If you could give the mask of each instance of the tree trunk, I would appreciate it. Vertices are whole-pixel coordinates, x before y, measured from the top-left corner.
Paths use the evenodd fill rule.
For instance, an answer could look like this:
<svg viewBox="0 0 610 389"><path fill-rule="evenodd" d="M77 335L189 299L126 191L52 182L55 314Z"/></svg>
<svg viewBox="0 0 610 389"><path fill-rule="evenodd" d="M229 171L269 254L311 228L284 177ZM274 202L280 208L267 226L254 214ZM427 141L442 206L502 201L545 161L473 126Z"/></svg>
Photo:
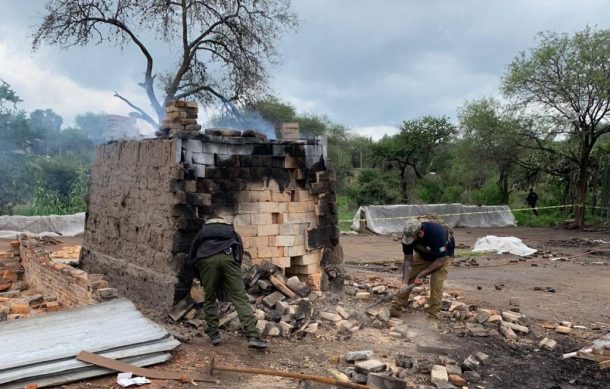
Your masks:
<svg viewBox="0 0 610 389"><path fill-rule="evenodd" d="M501 197L501 203L504 204L508 204L509 200L509 192L508 185L509 187L508 179L508 175L503 173L501 173L498 182L498 186L500 191Z"/></svg>
<svg viewBox="0 0 610 389"><path fill-rule="evenodd" d="M407 169L408 165L406 165L401 167L401 174L400 172L401 180L401 188L404 202L408 204L408 193L407 176L406 178L407 173Z"/></svg>
<svg viewBox="0 0 610 389"><path fill-rule="evenodd" d="M581 228L584 226L585 210L585 205L588 182L588 154L582 158L579 168L579 177L577 183L576 193L574 206L575 208L575 222L577 226Z"/></svg>

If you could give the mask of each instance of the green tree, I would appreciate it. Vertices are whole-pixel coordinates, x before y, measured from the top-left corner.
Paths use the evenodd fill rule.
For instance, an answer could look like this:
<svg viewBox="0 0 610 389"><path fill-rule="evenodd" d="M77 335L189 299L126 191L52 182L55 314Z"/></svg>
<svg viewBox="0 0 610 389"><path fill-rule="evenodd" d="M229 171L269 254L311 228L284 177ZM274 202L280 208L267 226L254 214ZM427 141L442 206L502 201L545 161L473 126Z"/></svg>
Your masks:
<svg viewBox="0 0 610 389"><path fill-rule="evenodd" d="M115 96L127 103L135 111L133 115L147 121L156 127L165 114L163 104L175 99L195 99L206 105L214 101L245 101L259 94L267 85L267 65L276 59L276 45L283 32L296 25L296 17L291 10L290 0L234 0L212 1L188 0L169 1L149 0L46 0L45 15L33 35L33 47L37 48L46 43L66 48L77 45L108 42L124 47L130 45L138 49L145 61L143 81L139 85L144 89L157 120L142 108L135 105L127 98L115 92ZM166 42L167 46L179 50L171 56L177 60L173 67L163 72L156 70L156 60L147 42L152 34ZM164 98L157 97L161 90Z"/></svg>
<svg viewBox="0 0 610 389"><path fill-rule="evenodd" d="M409 200L408 191L409 187L408 176L411 171L419 180L427 174L435 161L435 157L440 147L447 144L457 132L454 125L450 123L447 117L424 116L418 119L403 122L399 129L399 133L391 136L385 136L373 146L373 160L378 165L397 169L401 179L401 189L404 202Z"/></svg>
<svg viewBox="0 0 610 389"><path fill-rule="evenodd" d="M577 167L578 177L576 183L575 214L576 225L584 226L585 210L584 206L592 165L592 152L597 141L604 134L610 132L606 119L610 109L610 30L595 30L588 28L571 36L549 32L540 34L540 44L529 52L518 55L509 66L502 83L503 92L523 109L523 113L540 121L547 121L547 126L532 126L530 131L526 133L536 145L539 150L560 156L570 161ZM566 150L555 149L548 140L559 139L566 138L571 141Z"/></svg>
<svg viewBox="0 0 610 389"><path fill-rule="evenodd" d="M8 83L0 80L0 214L10 213L14 205L20 202L27 201L31 192L28 179L31 175L30 169L31 165L25 152L30 144L30 131L27 119L24 112L18 109L18 103L22 101Z"/></svg>
<svg viewBox="0 0 610 389"><path fill-rule="evenodd" d="M472 147L470 157L495 167L498 175L497 184L500 192L502 204L508 204L512 186L509 179L520 154L520 148L517 140L519 129L519 123L503 111L500 103L493 99L482 99L480 100L466 103L459 111L460 126L466 140Z"/></svg>

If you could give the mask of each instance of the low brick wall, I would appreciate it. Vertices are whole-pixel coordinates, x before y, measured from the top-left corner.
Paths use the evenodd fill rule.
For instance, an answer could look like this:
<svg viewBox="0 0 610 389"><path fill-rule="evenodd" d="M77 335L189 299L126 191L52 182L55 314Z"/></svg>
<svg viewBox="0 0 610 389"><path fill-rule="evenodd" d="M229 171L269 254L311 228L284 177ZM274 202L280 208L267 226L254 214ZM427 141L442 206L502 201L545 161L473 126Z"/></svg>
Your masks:
<svg viewBox="0 0 610 389"><path fill-rule="evenodd" d="M44 246L34 239L21 240L20 253L22 266L24 270L24 279L28 284L39 292L48 295L55 295L60 304L67 307L74 307L106 301L117 297L117 290L109 287L108 282L104 280L100 274L89 274L84 271L65 264L53 262Z"/></svg>

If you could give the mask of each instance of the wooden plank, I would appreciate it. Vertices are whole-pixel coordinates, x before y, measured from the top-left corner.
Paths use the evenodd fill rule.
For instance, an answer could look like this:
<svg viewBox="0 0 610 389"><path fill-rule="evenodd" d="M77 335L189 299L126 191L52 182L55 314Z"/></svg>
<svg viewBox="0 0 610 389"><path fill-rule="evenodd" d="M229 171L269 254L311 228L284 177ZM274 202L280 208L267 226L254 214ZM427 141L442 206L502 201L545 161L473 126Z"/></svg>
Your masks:
<svg viewBox="0 0 610 389"><path fill-rule="evenodd" d="M610 368L610 358L609 360L602 362L600 362L599 366L602 370Z"/></svg>
<svg viewBox="0 0 610 389"><path fill-rule="evenodd" d="M81 351L77 356L78 360L116 371L123 372L131 372L135 375L155 379L184 381L186 380L190 382L197 381L213 383L217 383L217 380L209 377L197 376L190 372L183 372L161 371L138 367L124 362L109 358L107 358L85 351Z"/></svg>
<svg viewBox="0 0 610 389"><path fill-rule="evenodd" d="M288 288L279 278L272 274L270 275L269 276L269 281L279 290L285 295L290 298L294 298L296 295L293 291Z"/></svg>
<svg viewBox="0 0 610 389"><path fill-rule="evenodd" d="M586 359L598 362L604 362L610 359L608 357L591 353L578 352L577 355L579 358Z"/></svg>

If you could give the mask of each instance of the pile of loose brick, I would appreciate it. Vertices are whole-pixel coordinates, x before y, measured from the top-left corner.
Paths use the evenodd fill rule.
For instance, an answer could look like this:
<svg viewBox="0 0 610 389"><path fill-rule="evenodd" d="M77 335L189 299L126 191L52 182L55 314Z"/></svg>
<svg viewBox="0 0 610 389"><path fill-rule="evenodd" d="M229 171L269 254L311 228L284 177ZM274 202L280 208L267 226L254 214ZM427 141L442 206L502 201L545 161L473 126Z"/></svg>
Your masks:
<svg viewBox="0 0 610 389"><path fill-rule="evenodd" d="M19 242L15 240L10 242L11 247L9 250L0 252L0 293L10 289L13 283L17 282L22 275L21 266L19 256Z"/></svg>
<svg viewBox="0 0 610 389"><path fill-rule="evenodd" d="M53 260L47 246L48 240L22 236L19 240L11 241L11 251L1 253L0 257L3 279L7 279L11 282L0 294L0 321L9 319L19 319L29 315L35 315L59 310L65 307L73 307L105 301L118 297L116 289L110 287L100 274L89 274L84 271ZM2 285L8 285L3 280Z"/></svg>

